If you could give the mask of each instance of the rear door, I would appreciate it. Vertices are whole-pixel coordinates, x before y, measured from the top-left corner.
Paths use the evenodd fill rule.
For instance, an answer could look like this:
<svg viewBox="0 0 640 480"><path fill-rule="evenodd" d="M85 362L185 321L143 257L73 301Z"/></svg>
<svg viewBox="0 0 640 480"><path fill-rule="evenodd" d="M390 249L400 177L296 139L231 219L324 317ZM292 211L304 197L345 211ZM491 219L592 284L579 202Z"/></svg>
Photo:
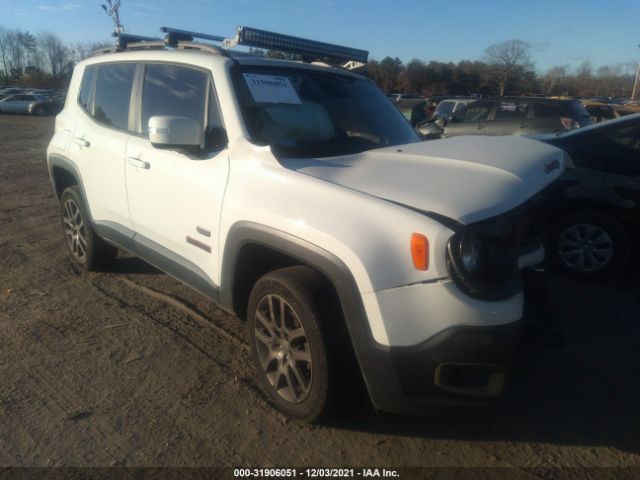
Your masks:
<svg viewBox="0 0 640 480"><path fill-rule="evenodd" d="M606 172L605 177L608 185L627 206L634 206L635 228L640 232L640 121L634 124L620 129L607 129L604 134L602 144L608 155L605 167Z"/></svg>
<svg viewBox="0 0 640 480"><path fill-rule="evenodd" d="M131 138L126 148L126 176L130 214L136 233L134 238L137 253L164 270L208 295L215 295L215 286L219 284L218 230L222 201L229 170L226 145L208 145L206 134L224 128L212 78L208 72L187 66L167 64L147 64L143 75L141 105L140 132ZM205 141L200 149L186 150L178 148L156 148L150 142L148 136L148 124L150 117L159 115L188 117L200 122L205 132Z"/></svg>
<svg viewBox="0 0 640 480"><path fill-rule="evenodd" d="M124 155L132 124L130 120L132 89L137 67L136 63L107 63L86 68L78 102L84 115L80 115L68 149L68 154L80 169L89 207L94 221L98 225L112 228L130 237L132 233L127 201L124 171Z"/></svg>

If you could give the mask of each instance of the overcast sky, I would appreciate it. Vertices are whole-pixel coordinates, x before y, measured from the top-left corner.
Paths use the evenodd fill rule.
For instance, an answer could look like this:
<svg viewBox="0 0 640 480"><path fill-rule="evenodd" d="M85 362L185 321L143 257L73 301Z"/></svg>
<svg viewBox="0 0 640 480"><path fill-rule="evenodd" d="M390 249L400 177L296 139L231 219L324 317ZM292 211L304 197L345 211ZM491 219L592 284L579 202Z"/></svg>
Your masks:
<svg viewBox="0 0 640 480"><path fill-rule="evenodd" d="M590 60L594 66L638 61L640 57L640 0L315 0L134 0L122 0L121 19L127 32L155 36L162 25L232 37L236 26L244 25L370 50L371 58L380 59L386 56L397 56L405 62L411 59L450 61L481 59L485 48L491 44L515 37L532 44L532 58L538 70L542 71L554 65L576 66L585 60ZM67 43L107 40L114 25L101 9L99 0L0 0L0 25L11 28L20 28L36 33L46 30L58 33Z"/></svg>

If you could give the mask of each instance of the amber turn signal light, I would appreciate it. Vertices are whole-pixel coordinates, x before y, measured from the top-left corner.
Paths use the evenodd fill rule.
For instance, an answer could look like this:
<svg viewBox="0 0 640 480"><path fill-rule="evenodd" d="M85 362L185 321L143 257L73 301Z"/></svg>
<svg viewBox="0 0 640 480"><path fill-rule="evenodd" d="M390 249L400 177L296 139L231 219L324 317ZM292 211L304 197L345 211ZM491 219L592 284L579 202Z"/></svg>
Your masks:
<svg viewBox="0 0 640 480"><path fill-rule="evenodd" d="M414 266L417 270L427 271L429 264L429 243L426 236L418 233L413 233L411 237L411 253Z"/></svg>

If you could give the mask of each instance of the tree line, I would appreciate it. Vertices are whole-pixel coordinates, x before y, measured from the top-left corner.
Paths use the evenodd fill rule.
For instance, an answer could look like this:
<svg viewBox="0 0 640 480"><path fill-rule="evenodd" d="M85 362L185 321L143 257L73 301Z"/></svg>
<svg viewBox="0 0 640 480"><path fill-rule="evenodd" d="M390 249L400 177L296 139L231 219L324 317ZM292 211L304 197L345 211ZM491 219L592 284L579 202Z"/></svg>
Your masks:
<svg viewBox="0 0 640 480"><path fill-rule="evenodd" d="M478 94L503 95L542 94L548 96L562 95L573 96L629 97L632 91L636 65L632 62L594 68L589 61L584 61L576 69L565 65L553 67L541 73L537 73L531 60L531 45L521 40L514 39L492 45L487 48L481 60L464 60L457 63L436 61L425 62L418 59L414 59L405 64L398 58L387 57L380 61L372 60L367 64L367 73L385 92L422 94L426 96L437 95L465 95Z"/></svg>
<svg viewBox="0 0 640 480"><path fill-rule="evenodd" d="M37 88L61 88L66 86L70 78L74 65L90 55L93 51L106 45L106 42L81 42L67 45L57 34L47 31L36 34L18 29L10 29L0 26L0 84L7 85L22 85Z"/></svg>
<svg viewBox="0 0 640 480"><path fill-rule="evenodd" d="M414 59L405 64L398 58L386 57L380 61L370 60L365 69L366 73L385 92L429 95L468 95L472 94L511 95L529 94L622 97L630 96L633 85L635 65L631 63L604 66L594 69L588 61L573 69L568 66L556 66L542 73L536 73L531 57L531 45L521 40L513 39L489 46L481 60L464 60L457 63ZM48 88L63 88L68 82L74 65L88 56L92 51L111 44L108 42L85 42L66 44L56 33L42 32L36 35L19 29L8 29L0 26L0 84ZM282 57L279 53L255 51L269 56Z"/></svg>

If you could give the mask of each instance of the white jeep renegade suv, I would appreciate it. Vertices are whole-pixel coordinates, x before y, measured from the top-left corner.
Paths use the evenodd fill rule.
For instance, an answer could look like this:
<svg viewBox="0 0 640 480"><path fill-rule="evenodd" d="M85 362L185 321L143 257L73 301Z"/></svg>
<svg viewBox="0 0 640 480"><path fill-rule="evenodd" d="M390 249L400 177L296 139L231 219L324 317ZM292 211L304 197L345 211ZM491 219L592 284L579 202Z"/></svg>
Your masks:
<svg viewBox="0 0 640 480"><path fill-rule="evenodd" d="M169 48L151 40L100 53L76 65L63 112L59 114L47 154L49 172L60 204L63 228L72 259L87 271L115 259L117 247L126 249L211 298L247 322L252 361L260 383L278 409L294 418L312 422L328 411L338 397L353 393L353 370L362 381L376 410L409 413L440 402L475 402L501 394L520 334L523 305L521 269L541 260L543 253L533 233L529 200L564 171L564 152L545 144L522 138L461 137L424 143L374 83L350 71L306 62L274 60L192 42L194 35L168 37ZM336 46L311 42L330 58Z"/></svg>

